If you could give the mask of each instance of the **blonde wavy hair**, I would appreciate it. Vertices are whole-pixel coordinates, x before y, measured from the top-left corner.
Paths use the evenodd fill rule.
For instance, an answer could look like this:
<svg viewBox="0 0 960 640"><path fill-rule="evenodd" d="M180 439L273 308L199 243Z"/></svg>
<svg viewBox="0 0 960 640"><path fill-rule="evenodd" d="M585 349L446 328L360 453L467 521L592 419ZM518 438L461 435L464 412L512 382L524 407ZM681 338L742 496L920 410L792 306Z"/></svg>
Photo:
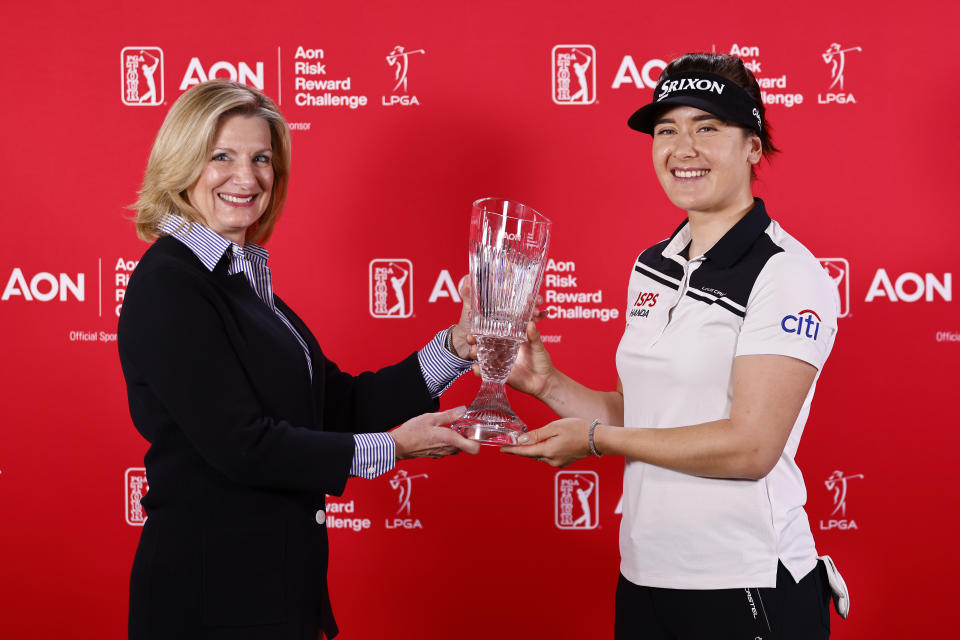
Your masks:
<svg viewBox="0 0 960 640"><path fill-rule="evenodd" d="M262 118L270 125L274 186L267 208L259 220L246 231L246 242L261 244L268 240L281 213L285 202L289 176L291 140L287 123L274 102L257 90L232 81L217 79L196 85L185 92L170 109L154 141L137 202L130 207L137 212L134 219L138 236L149 242L164 234L159 229L160 222L170 214L176 214L190 222L204 223L201 215L188 201L184 192L196 182L209 160L220 124L225 117L236 115Z"/></svg>

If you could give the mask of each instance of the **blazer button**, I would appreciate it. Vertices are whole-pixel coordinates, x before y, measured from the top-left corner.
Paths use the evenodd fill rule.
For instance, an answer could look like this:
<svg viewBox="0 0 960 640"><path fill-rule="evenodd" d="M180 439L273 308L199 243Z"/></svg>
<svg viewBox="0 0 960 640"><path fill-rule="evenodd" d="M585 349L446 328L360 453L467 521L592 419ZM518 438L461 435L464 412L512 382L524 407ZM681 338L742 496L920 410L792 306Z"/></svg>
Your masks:
<svg viewBox="0 0 960 640"><path fill-rule="evenodd" d="M315 518L318 525L325 525L326 515L324 510L317 510Z"/></svg>

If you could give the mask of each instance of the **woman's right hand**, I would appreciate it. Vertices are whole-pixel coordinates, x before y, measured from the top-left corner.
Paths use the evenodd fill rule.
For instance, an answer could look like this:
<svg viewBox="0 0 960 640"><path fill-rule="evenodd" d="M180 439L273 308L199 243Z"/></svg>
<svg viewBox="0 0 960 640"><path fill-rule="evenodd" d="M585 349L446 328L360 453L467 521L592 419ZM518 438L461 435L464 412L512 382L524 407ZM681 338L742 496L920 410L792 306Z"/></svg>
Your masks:
<svg viewBox="0 0 960 640"><path fill-rule="evenodd" d="M480 443L465 438L446 426L455 421L465 413L465 407L460 407L441 412L424 414L414 417L395 429L389 432L395 443L397 460L425 457L438 458L458 453L462 451L475 455L480 449Z"/></svg>
<svg viewBox="0 0 960 640"><path fill-rule="evenodd" d="M516 360L506 383L513 388L533 396L543 401L549 386L550 381L557 372L552 363L551 358L545 347L535 322L531 320L526 327L527 339L520 347ZM475 364L473 370L476 375L480 377L480 369L479 364ZM475 338L470 336L469 340L475 343Z"/></svg>

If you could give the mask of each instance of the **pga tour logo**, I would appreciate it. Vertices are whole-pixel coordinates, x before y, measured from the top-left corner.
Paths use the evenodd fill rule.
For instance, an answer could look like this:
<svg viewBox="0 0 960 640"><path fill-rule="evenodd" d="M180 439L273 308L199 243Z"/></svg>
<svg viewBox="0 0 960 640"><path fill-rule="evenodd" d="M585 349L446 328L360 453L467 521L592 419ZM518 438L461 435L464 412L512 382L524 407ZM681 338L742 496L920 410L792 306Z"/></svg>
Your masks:
<svg viewBox="0 0 960 640"><path fill-rule="evenodd" d="M552 48L552 96L554 104L565 105L586 105L596 103L596 51L592 45L558 45Z"/></svg>
<svg viewBox="0 0 960 640"><path fill-rule="evenodd" d="M818 258L820 264L837 289L840 301L839 318L845 317L849 314L850 296L850 266L848 261L843 258Z"/></svg>
<svg viewBox="0 0 960 640"><path fill-rule="evenodd" d="M372 316L378 318L410 318L413 313L413 266L409 259L373 259L369 264L369 311Z"/></svg>
<svg viewBox="0 0 960 640"><path fill-rule="evenodd" d="M555 525L560 529L570 530L577 529L596 529L599 523L599 481L598 474L593 471L558 471L555 477Z"/></svg>
<svg viewBox="0 0 960 640"><path fill-rule="evenodd" d="M158 47L134 47L124 47L121 52L121 97L123 104L130 106L156 106L162 104L164 99L164 86L163 51Z"/></svg>
<svg viewBox="0 0 960 640"><path fill-rule="evenodd" d="M141 505L141 500L143 496L148 490L148 486L145 468L139 467L134 468L128 468L125 473L125 493L126 501L125 516L127 524L134 526L143 526L146 520L146 515Z"/></svg>

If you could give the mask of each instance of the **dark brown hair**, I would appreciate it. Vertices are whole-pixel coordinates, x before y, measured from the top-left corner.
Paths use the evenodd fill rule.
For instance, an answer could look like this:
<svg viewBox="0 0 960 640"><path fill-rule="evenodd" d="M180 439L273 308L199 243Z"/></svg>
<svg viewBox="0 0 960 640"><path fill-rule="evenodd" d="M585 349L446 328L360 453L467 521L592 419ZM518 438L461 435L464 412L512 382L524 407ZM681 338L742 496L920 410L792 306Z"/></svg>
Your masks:
<svg viewBox="0 0 960 640"><path fill-rule="evenodd" d="M688 53L677 58L670 62L661 74L665 77L684 72L703 72L712 73L723 77L738 85L750 95L757 104L763 122L762 131L759 135L762 145L762 154L769 161L772 155L781 151L773 143L770 125L767 119L759 85L753 73L747 68L739 57L727 54L705 53ZM742 127L747 135L756 134L751 128Z"/></svg>

